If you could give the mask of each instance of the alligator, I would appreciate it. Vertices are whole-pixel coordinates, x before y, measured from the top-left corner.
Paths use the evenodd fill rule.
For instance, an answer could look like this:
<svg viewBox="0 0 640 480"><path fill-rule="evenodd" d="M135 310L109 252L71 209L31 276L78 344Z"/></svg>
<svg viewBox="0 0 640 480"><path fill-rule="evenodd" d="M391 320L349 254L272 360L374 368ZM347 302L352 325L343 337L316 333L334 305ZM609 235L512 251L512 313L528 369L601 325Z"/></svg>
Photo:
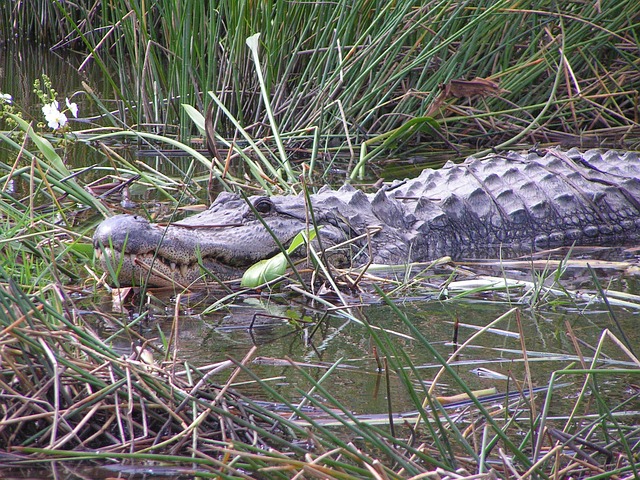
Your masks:
<svg viewBox="0 0 640 480"><path fill-rule="evenodd" d="M430 261L445 256L457 260L475 258L507 258L553 247L579 245L587 246L628 244L640 240L640 160L638 152L560 150L550 149L543 152L517 152L497 153L481 158L470 157L460 164L448 163L439 169L425 169L417 178L389 183L375 193L366 194L347 184L336 190L325 186L307 198L304 194L242 197L229 192L222 192L207 210L167 226L152 223L138 215L117 215L101 222L94 233L94 246L103 267L117 270L119 284L179 285L186 286L207 281L208 273L222 280L238 278L247 267L274 254L312 224L317 225L318 237L314 241L322 252L332 252L328 261L341 266L362 266L370 263L391 265Z"/></svg>

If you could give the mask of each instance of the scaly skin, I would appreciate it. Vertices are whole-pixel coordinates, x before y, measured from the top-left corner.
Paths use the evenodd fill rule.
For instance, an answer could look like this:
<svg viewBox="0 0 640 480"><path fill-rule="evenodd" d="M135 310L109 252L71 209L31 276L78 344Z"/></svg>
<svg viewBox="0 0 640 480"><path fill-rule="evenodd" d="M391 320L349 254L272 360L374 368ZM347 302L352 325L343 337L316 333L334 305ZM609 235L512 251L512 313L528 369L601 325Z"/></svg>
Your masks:
<svg viewBox="0 0 640 480"><path fill-rule="evenodd" d="M395 182L374 194L365 194L347 185L336 191L325 187L311 197L314 217L320 228L320 244L325 248L366 233L368 228L377 227L377 232L369 235L370 251L364 238L341 250L339 258L349 264L362 265L370 260L380 264L404 264L408 262L427 261L447 255L455 259L507 257L544 248L571 245L611 245L633 242L640 238L640 160L637 153L593 150L581 153L574 149L566 152L551 150L544 156L511 152L478 159L471 157L458 166L450 163L437 170L426 169L415 179ZM199 263L221 279L238 278L248 266L279 251L278 244L242 198L223 192L206 211L164 228L133 215L119 215L101 222L94 235L94 243L102 264L120 265L118 280L122 284L139 284L148 279L149 285L169 285L175 283L186 286L207 280ZM269 198L257 196L249 199L273 233L285 247L296 234L310 226L304 196L276 196ZM153 273L147 276L152 263Z"/></svg>

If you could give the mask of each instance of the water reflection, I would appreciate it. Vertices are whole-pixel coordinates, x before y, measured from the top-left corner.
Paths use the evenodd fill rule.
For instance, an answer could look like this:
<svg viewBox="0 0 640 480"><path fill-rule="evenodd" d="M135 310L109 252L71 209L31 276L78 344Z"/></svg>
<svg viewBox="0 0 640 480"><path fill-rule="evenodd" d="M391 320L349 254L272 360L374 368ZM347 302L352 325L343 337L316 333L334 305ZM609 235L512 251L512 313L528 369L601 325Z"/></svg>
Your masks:
<svg viewBox="0 0 640 480"><path fill-rule="evenodd" d="M41 78L44 73L51 79L54 88L62 98L68 97L78 104L82 117L88 117L97 113L92 103L87 101L85 95L73 95L84 90L81 82L86 82L101 98L109 98L106 79L91 62L83 71L79 72L76 67L82 63L83 55L64 50L52 51L45 47L26 42L7 42L0 44L0 77L2 81L0 92L12 94L14 103L18 105L25 115L25 120L43 121L40 101L34 92L34 81ZM70 119L72 126L75 119ZM0 130L5 128L0 124Z"/></svg>
<svg viewBox="0 0 640 480"><path fill-rule="evenodd" d="M378 371L380 350L367 328L338 314L321 311L288 296L246 297L221 312L202 314L207 302L200 299L196 305L184 304L176 321L172 299L154 297L154 314L137 329L142 336L152 340L161 352L163 347L160 337L177 339L168 349L178 360L197 365L206 365L232 358L241 360L253 346L258 346L250 369L261 378L269 378L272 387L294 402L302 400L301 392L312 388L302 371L318 381L333 364L340 364L330 379L331 394L355 413L385 413L388 408L384 375ZM528 378L521 348L526 348L534 387L547 385L552 373L582 360L589 364L603 330L607 328L618 334L616 325L602 304L585 310L567 309L538 311L524 307L480 336L452 362L456 371L474 390L494 386L503 391ZM426 339L447 359L453 351L456 327L458 345L512 308L507 302L484 302L476 300L451 302L431 301L402 302L402 311ZM385 338L400 357L389 362L397 368L409 368L409 359L419 374L412 379L417 389L430 383L441 365L413 338L410 329L387 305L371 305L349 311L380 330L373 334ZM618 308L614 312L631 345L640 345L640 333L636 327L639 312ZM400 377L391 375L392 406L396 412L412 410L413 406ZM605 342L603 352L614 367L633 365L612 342ZM237 388L255 398L270 400L262 388L248 382L249 377L240 377ZM121 334L112 338L124 353L131 351L132 338ZM439 393L445 395L460 392L446 377L439 381ZM507 381L478 375L478 367L502 374ZM617 395L624 398L624 379L619 379ZM223 384L229 375L221 375L215 381ZM581 347L578 354L573 338L577 339Z"/></svg>

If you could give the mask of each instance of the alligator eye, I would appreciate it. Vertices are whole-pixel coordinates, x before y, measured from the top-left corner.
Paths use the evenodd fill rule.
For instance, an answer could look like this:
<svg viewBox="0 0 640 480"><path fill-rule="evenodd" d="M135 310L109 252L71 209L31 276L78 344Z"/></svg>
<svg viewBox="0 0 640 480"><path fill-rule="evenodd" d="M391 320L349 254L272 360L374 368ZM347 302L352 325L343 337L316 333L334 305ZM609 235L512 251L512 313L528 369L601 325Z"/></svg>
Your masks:
<svg viewBox="0 0 640 480"><path fill-rule="evenodd" d="M266 214L270 213L274 210L274 206L270 199L262 197L256 200L254 204L254 207L258 213L262 214Z"/></svg>

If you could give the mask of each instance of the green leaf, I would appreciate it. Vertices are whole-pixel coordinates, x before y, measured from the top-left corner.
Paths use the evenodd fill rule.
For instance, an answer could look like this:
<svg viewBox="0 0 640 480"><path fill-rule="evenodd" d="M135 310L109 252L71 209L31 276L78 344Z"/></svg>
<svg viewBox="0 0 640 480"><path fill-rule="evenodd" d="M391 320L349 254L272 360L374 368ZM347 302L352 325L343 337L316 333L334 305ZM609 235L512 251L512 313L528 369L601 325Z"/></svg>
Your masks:
<svg viewBox="0 0 640 480"><path fill-rule="evenodd" d="M206 136L205 127L205 118L197 109L192 106L188 104L182 104L183 109L184 109L199 131L202 136Z"/></svg>
<svg viewBox="0 0 640 480"><path fill-rule="evenodd" d="M285 274L288 263L287 259L284 253L280 252L271 258L262 260L256 263L247 269L243 275L241 282L241 287L253 288L276 279ZM301 231L295 236L287 250L287 254L290 255L299 247L308 241L312 241L317 235L315 228L309 230L309 240L307 240L306 231Z"/></svg>
<svg viewBox="0 0 640 480"><path fill-rule="evenodd" d="M287 254L292 254L297 248L303 244L307 243L306 233L307 232L303 230L296 235L287 249ZM312 241L316 238L317 234L315 228L309 229L309 240L307 241Z"/></svg>
<svg viewBox="0 0 640 480"><path fill-rule="evenodd" d="M19 116L12 114L8 114L20 127L21 129L27 133L38 149L54 168L64 176L70 176L71 174L51 143L43 137L35 133L31 125Z"/></svg>
<svg viewBox="0 0 640 480"><path fill-rule="evenodd" d="M281 276L285 273L287 265L287 260L283 253L278 253L272 258L259 261L250 267L243 275L241 282L241 286L250 288L254 288L260 285L273 280Z"/></svg>
<svg viewBox="0 0 640 480"><path fill-rule="evenodd" d="M92 257L95 251L94 246L90 243L76 242L69 245L69 250L73 251L88 258Z"/></svg>

